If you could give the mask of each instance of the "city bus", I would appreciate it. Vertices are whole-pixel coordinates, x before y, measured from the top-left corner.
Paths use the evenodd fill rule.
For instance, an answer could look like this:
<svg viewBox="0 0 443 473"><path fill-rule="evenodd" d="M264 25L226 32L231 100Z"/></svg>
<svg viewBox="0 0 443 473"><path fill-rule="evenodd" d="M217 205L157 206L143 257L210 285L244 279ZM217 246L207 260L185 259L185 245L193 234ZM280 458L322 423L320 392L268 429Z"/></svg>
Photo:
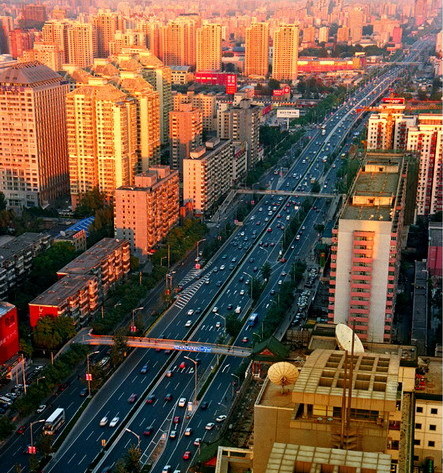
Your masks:
<svg viewBox="0 0 443 473"><path fill-rule="evenodd" d="M62 408L57 408L47 419L44 424L43 431L44 435L53 435L57 430L65 421L65 410Z"/></svg>
<svg viewBox="0 0 443 473"><path fill-rule="evenodd" d="M254 327L256 324L258 320L258 313L252 313L249 317L247 323L249 327Z"/></svg>

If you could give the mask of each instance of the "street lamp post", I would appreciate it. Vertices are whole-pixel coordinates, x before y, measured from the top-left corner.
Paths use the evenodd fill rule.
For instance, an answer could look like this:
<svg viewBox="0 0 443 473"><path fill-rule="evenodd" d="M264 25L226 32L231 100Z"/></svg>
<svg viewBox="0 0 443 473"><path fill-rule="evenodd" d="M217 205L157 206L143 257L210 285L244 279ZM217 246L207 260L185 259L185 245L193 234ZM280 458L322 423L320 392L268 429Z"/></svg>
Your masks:
<svg viewBox="0 0 443 473"><path fill-rule="evenodd" d="M194 392L194 396L193 403L195 407L197 403L197 387L198 375L197 373L198 365L197 361L187 356L184 356L184 358L190 361L194 364L195 368L194 375L195 387Z"/></svg>
<svg viewBox="0 0 443 473"><path fill-rule="evenodd" d="M233 373L231 373L231 377L232 376L237 380L233 382L233 398L235 394L235 393L236 389L235 391L234 384L235 386L238 382L239 387L240 385L240 380L239 376L238 376Z"/></svg>
<svg viewBox="0 0 443 473"><path fill-rule="evenodd" d="M99 353L99 351L95 351L90 353L86 355L87 361L86 377L88 388L88 397L91 397L91 384L92 376L90 372L90 359L89 361L90 356L95 354Z"/></svg>
<svg viewBox="0 0 443 473"><path fill-rule="evenodd" d="M34 448L33 441L33 425L38 424L36 423L41 423L46 421L45 419L41 419L30 423L30 448L31 446L29 453L34 454L33 451L33 446Z"/></svg>
<svg viewBox="0 0 443 473"><path fill-rule="evenodd" d="M40 376L42 377L38 377L36 381L37 386L39 381L39 380L47 378L44 376Z"/></svg>
<svg viewBox="0 0 443 473"><path fill-rule="evenodd" d="M141 441L140 435L139 435L130 429L129 428L125 428L125 432L126 431L132 434L136 437L137 441L137 449L140 449L140 445Z"/></svg>
<svg viewBox="0 0 443 473"><path fill-rule="evenodd" d="M226 331L226 317L218 313L215 313L216 316L218 316L223 319L224 323L224 331Z"/></svg>
<svg viewBox="0 0 443 473"><path fill-rule="evenodd" d="M138 310L142 310L144 308L142 307L138 307L132 310L132 319L131 332L135 332L136 331L135 320L135 314Z"/></svg>

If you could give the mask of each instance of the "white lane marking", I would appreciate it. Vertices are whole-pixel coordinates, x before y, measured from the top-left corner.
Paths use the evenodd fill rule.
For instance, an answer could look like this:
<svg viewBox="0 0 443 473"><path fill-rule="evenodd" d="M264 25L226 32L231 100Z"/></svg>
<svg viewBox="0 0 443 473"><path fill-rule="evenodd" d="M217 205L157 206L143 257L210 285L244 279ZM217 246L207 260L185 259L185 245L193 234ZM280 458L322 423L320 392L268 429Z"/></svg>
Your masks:
<svg viewBox="0 0 443 473"><path fill-rule="evenodd" d="M76 455L76 453L74 453L72 457L69 459L67 463L69 464L73 459Z"/></svg>
<svg viewBox="0 0 443 473"><path fill-rule="evenodd" d="M122 397L123 397L124 393L123 391L118 398L119 401Z"/></svg>
<svg viewBox="0 0 443 473"><path fill-rule="evenodd" d="M85 459L87 455L85 454L83 458L82 458L78 464L79 464L80 466L81 462L82 464Z"/></svg>
<svg viewBox="0 0 443 473"><path fill-rule="evenodd" d="M87 441L94 433L94 431L91 431L91 432L86 438Z"/></svg>

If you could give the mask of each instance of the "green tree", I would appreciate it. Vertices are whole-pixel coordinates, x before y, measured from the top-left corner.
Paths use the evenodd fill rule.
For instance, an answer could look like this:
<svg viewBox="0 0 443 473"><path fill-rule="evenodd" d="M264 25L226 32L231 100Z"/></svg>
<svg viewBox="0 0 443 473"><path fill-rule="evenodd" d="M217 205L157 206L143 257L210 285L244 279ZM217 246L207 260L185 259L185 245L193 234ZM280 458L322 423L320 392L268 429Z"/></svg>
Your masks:
<svg viewBox="0 0 443 473"><path fill-rule="evenodd" d="M132 445L127 451L125 457L126 468L127 468L129 472L133 473L137 473L141 472L140 457L141 459L141 450L136 445Z"/></svg>
<svg viewBox="0 0 443 473"><path fill-rule="evenodd" d="M250 280L252 300L257 301L260 297L261 296L264 285L264 283L257 278L255 277Z"/></svg>
<svg viewBox="0 0 443 473"><path fill-rule="evenodd" d="M0 441L1 441L9 437L12 433L14 429L14 425L10 418L4 415L0 417Z"/></svg>
<svg viewBox="0 0 443 473"><path fill-rule="evenodd" d="M124 459L119 459L116 463L114 469L113 468L114 473L130 473L130 472L127 468L126 463Z"/></svg>
<svg viewBox="0 0 443 473"><path fill-rule="evenodd" d="M32 344L28 340L24 338L20 338L19 345L19 352L23 354L26 358L32 358L33 352L33 348Z"/></svg>
<svg viewBox="0 0 443 473"><path fill-rule="evenodd" d="M318 182L314 182L311 187L311 192L316 193L320 192L321 188L320 184Z"/></svg>
<svg viewBox="0 0 443 473"><path fill-rule="evenodd" d="M51 435L47 435L41 434L43 435L40 435L36 442L37 451L41 452L42 454L47 455L51 454L53 450L53 438Z"/></svg>
<svg viewBox="0 0 443 473"><path fill-rule="evenodd" d="M83 194L80 199L75 211L75 217L85 217L90 216L95 214L97 210L103 209L107 206L106 195L102 192L97 187Z"/></svg>
<svg viewBox="0 0 443 473"><path fill-rule="evenodd" d="M262 267L261 270L261 275L263 279L267 281L270 277L272 272L272 268L269 262L265 262Z"/></svg>
<svg viewBox="0 0 443 473"><path fill-rule="evenodd" d="M54 244L40 255L34 258L29 280L31 289L33 289L36 294L45 290L51 285L57 281L57 277L56 272L61 268L74 259L77 253L73 245L67 242L59 242Z"/></svg>
<svg viewBox="0 0 443 473"><path fill-rule="evenodd" d="M225 324L226 332L232 337L237 337L243 325L241 321L237 318L236 314L232 313L230 313L226 316L225 320Z"/></svg>
<svg viewBox="0 0 443 473"><path fill-rule="evenodd" d="M73 320L69 317L64 316L58 317L47 316L40 318L32 334L35 345L44 349L53 350L59 347L68 340L74 336L76 332Z"/></svg>
<svg viewBox="0 0 443 473"><path fill-rule="evenodd" d="M2 211L6 210L7 204L7 202L5 196L3 192L0 192L0 211Z"/></svg>
<svg viewBox="0 0 443 473"><path fill-rule="evenodd" d="M126 331L124 328L121 328L116 331L113 337L114 344L112 346L110 354L111 362L114 367L119 365L123 360L126 357L128 349Z"/></svg>

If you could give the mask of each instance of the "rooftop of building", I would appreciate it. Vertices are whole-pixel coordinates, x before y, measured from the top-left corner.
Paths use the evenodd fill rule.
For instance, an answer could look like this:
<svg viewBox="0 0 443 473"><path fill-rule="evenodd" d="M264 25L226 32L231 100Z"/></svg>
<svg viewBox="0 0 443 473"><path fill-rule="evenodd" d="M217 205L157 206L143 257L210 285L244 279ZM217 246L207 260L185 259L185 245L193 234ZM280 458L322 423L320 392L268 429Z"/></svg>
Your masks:
<svg viewBox="0 0 443 473"><path fill-rule="evenodd" d="M442 378L443 370L442 357L424 357L419 357L419 366L423 368L425 380L426 382L419 391L416 391L416 398L425 398L429 395L433 395L442 396L443 392L442 385L443 377Z"/></svg>
<svg viewBox="0 0 443 473"><path fill-rule="evenodd" d="M125 100L127 96L124 92L119 89L114 85L110 83L104 83L106 84L94 85L90 84L86 85L81 85L73 91L68 94L68 96L85 95L83 96L93 97L98 100L111 101L121 101Z"/></svg>
<svg viewBox="0 0 443 473"><path fill-rule="evenodd" d="M6 314L11 310L15 308L15 305L12 304L4 301L0 301L0 317L4 316Z"/></svg>
<svg viewBox="0 0 443 473"><path fill-rule="evenodd" d="M79 256L59 270L56 274L86 274L91 270L100 265L102 261L108 257L111 253L119 248L128 242L123 240L119 240L111 238L104 238L98 242Z"/></svg>
<svg viewBox="0 0 443 473"><path fill-rule="evenodd" d="M391 470L391 456L387 454L376 452L367 452L351 450L342 450L338 449L312 446L280 443L275 442L271 451L266 469L266 473L299 473L307 471L343 471L363 471L367 473L389 473Z"/></svg>
<svg viewBox="0 0 443 473"><path fill-rule="evenodd" d="M443 243L443 223L441 222L430 222L429 225L429 246L437 247L441 247Z"/></svg>
<svg viewBox="0 0 443 473"><path fill-rule="evenodd" d="M0 263L4 260L6 260L22 252L37 243L41 240L50 237L47 234L39 233L28 232L21 235L10 240L4 241L0 241Z"/></svg>
<svg viewBox="0 0 443 473"><path fill-rule="evenodd" d="M353 398L395 401L397 394L398 372L400 363L400 356L367 352L360 354L354 354L353 383ZM307 358L293 387L293 393L299 393L332 396L341 398L343 393L343 377L345 365L345 351L317 349Z"/></svg>
<svg viewBox="0 0 443 473"><path fill-rule="evenodd" d="M96 281L97 279L95 276L79 274L68 274L68 275L60 279L49 288L29 303L30 305L53 306L57 307L65 303L68 298L75 296L77 292L85 288L90 281Z"/></svg>
<svg viewBox="0 0 443 473"><path fill-rule="evenodd" d="M185 66L175 65L173 66L169 66L173 72L189 72L190 70L190 66Z"/></svg>
<svg viewBox="0 0 443 473"><path fill-rule="evenodd" d="M396 153L382 155L378 155L374 153L368 153L364 164L357 177L349 199L344 208L341 217L342 219L384 221L391 221L393 215L392 211L399 183L403 155Z"/></svg>
<svg viewBox="0 0 443 473"><path fill-rule="evenodd" d="M153 87L144 79L140 76L136 77L121 77L118 82L122 89L126 90L128 93L135 94L150 94L154 92Z"/></svg>
<svg viewBox="0 0 443 473"><path fill-rule="evenodd" d="M8 68L2 69L0 71L0 83L6 83L20 85L36 84L38 83L51 81L52 82L60 82L62 78L59 74L47 66L37 61L32 61L30 62L17 63Z"/></svg>

